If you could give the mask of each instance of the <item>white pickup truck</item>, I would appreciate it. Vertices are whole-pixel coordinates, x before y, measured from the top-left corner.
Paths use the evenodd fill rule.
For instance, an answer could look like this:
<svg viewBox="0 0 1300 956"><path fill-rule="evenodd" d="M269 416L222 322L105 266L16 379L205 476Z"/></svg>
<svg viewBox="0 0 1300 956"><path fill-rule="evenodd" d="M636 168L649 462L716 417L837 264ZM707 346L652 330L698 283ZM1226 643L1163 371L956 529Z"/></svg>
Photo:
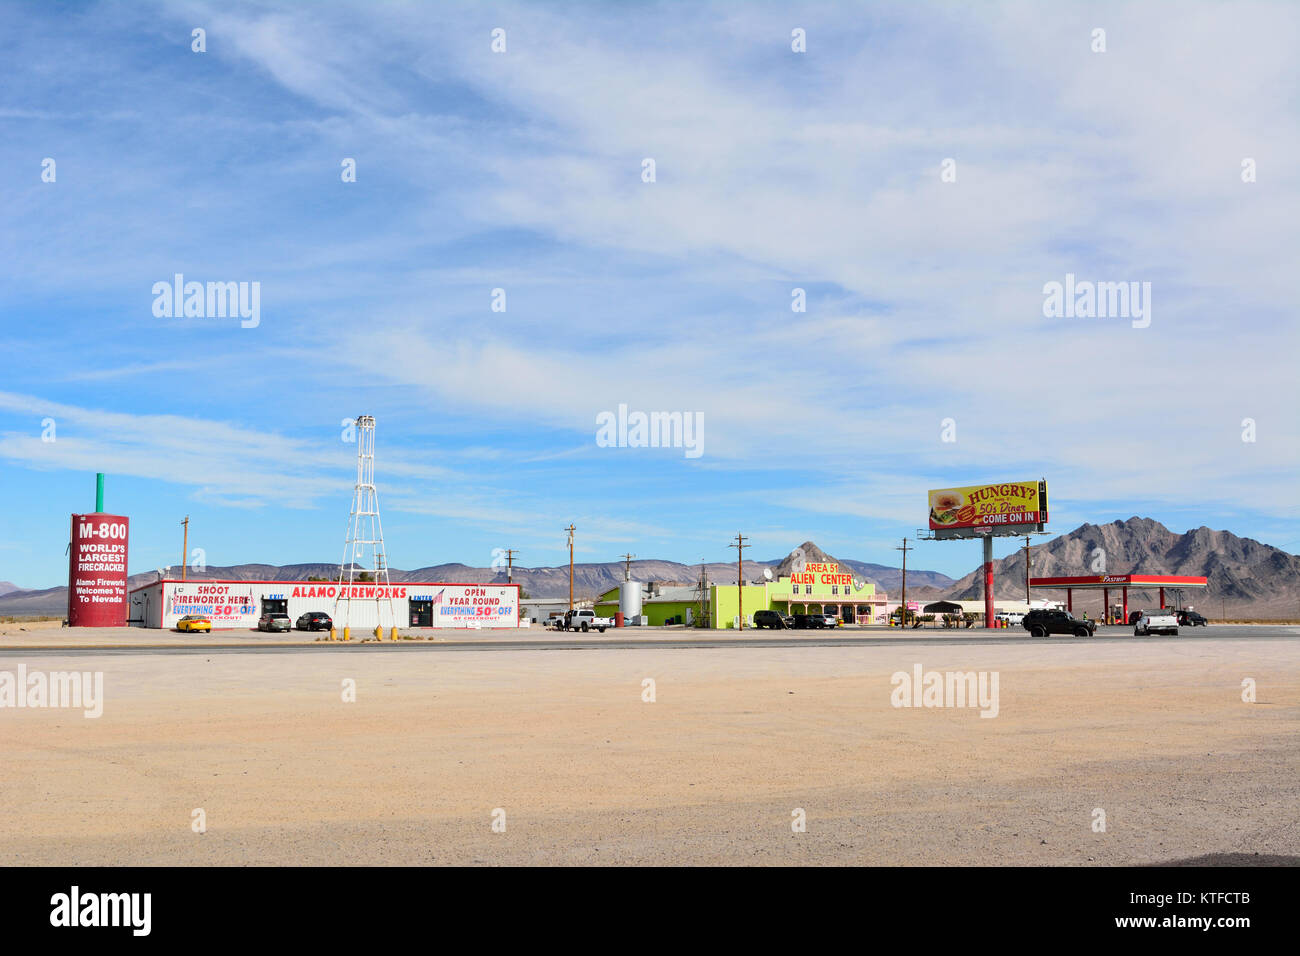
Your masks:
<svg viewBox="0 0 1300 956"><path fill-rule="evenodd" d="M1169 634L1177 637L1178 631L1178 623L1176 611L1164 608L1152 610L1143 610L1134 625L1134 636L1143 636L1151 634Z"/></svg>
<svg viewBox="0 0 1300 956"><path fill-rule="evenodd" d="M593 610L587 609L575 609L566 612L558 625L558 629L581 631L597 630L602 633L608 628L613 628L615 623L612 619L596 617Z"/></svg>

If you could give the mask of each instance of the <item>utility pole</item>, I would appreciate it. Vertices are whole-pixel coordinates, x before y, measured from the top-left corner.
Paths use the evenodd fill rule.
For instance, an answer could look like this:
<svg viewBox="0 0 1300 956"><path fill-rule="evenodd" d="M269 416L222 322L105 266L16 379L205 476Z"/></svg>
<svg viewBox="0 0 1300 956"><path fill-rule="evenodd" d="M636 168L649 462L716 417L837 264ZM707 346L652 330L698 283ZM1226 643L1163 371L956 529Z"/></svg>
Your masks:
<svg viewBox="0 0 1300 956"><path fill-rule="evenodd" d="M512 571L513 557L517 552L512 549L506 549L507 562L508 584L512 582Z"/></svg>
<svg viewBox="0 0 1300 956"><path fill-rule="evenodd" d="M631 581L630 572L630 564L635 555L627 553L621 556L625 559L625 581Z"/></svg>
<svg viewBox="0 0 1300 956"><path fill-rule="evenodd" d="M188 562L188 529L189 515L181 522L184 528L183 537L182 570L182 581L186 580L186 570Z"/></svg>
<svg viewBox="0 0 1300 956"><path fill-rule="evenodd" d="M575 526L572 523L565 529L568 533L569 565L569 598L568 603L570 612L573 608L573 559L574 537Z"/></svg>
<svg viewBox="0 0 1300 956"><path fill-rule="evenodd" d="M1028 604L1030 600L1030 568L1031 564L1030 553L1030 548L1031 536L1025 535L1025 589L1026 603Z"/></svg>
<svg viewBox="0 0 1300 956"><path fill-rule="evenodd" d="M895 549L903 552L902 559L902 579L900 613L900 625L906 627L907 617L906 584L906 568L907 552L914 549L907 545L908 539L904 536L902 546Z"/></svg>
<svg viewBox="0 0 1300 956"><path fill-rule="evenodd" d="M743 549L748 546L743 535L738 533L735 541L730 546L737 548L738 554L738 597L739 619L739 628L744 630L745 622L745 618L743 610Z"/></svg>

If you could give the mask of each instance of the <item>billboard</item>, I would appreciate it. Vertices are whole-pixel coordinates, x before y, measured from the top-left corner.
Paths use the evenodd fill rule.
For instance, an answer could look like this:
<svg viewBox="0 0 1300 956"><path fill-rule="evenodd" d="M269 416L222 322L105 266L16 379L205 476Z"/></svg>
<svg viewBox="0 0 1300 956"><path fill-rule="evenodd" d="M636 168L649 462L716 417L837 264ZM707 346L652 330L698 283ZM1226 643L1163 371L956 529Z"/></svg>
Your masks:
<svg viewBox="0 0 1300 956"><path fill-rule="evenodd" d="M259 596L271 597L271 595L255 595L253 585L194 581L174 584L165 589L165 599L162 622L164 627L171 628L184 616L200 615L209 619L213 628L256 628L261 611L258 601Z"/></svg>
<svg viewBox="0 0 1300 956"><path fill-rule="evenodd" d="M929 528L936 538L968 538L989 535L1013 535L1041 531L1048 520L1047 488L1045 480L1000 482L971 486L931 490L929 494Z"/></svg>
<svg viewBox="0 0 1300 956"><path fill-rule="evenodd" d="M100 513L72 514L69 559L68 624L73 627L102 627L125 626L127 618L127 567L129 519L123 516Z"/></svg>

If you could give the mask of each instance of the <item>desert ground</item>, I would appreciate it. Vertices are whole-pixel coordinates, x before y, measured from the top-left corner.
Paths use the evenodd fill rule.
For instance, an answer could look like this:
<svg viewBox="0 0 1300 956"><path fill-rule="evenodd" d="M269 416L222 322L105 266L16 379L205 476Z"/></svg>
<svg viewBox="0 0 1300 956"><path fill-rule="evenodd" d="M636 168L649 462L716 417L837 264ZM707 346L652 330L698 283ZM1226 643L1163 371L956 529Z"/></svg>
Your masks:
<svg viewBox="0 0 1300 956"><path fill-rule="evenodd" d="M79 710L0 708L0 862L7 865L520 864L982 864L1125 865L1233 857L1262 862L1300 855L1300 632L1292 627L1282 639L1252 638L1248 628L1230 637L1185 641L891 643L882 646L448 650L361 646L170 653L163 649L68 653L6 642L0 670L103 670L103 716L87 720ZM978 708L893 707L891 674L927 670L997 673L998 716L982 719ZM1242 702L1244 678L1256 681L1256 702ZM796 809L807 818L804 833L791 829ZM344 681L355 681L355 702L344 701ZM654 680L654 702L643 700L645 679ZM206 832L195 832L195 810L202 810Z"/></svg>

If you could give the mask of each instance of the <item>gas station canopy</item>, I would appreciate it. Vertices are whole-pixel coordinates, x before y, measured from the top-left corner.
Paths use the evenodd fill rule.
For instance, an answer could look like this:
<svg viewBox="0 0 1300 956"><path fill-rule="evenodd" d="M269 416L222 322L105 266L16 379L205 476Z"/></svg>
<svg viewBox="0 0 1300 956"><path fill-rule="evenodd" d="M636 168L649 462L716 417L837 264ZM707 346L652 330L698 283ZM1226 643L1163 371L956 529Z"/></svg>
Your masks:
<svg viewBox="0 0 1300 956"><path fill-rule="evenodd" d="M1101 575L1030 578L1029 588L1065 589L1067 593L1067 609L1073 611L1072 593L1074 589L1093 590L1103 590L1103 603L1106 617L1111 616L1108 591L1114 587L1123 591L1121 623L1128 623L1128 590L1133 589L1159 589L1159 607L1165 607L1165 589L1206 588L1208 582L1206 577L1163 575L1129 574L1105 574Z"/></svg>
<svg viewBox="0 0 1300 956"><path fill-rule="evenodd" d="M1206 588L1208 579L1204 577L1161 575L1127 574L1111 574L1105 575L1030 578L1030 588L1064 588L1087 589L1132 588Z"/></svg>

